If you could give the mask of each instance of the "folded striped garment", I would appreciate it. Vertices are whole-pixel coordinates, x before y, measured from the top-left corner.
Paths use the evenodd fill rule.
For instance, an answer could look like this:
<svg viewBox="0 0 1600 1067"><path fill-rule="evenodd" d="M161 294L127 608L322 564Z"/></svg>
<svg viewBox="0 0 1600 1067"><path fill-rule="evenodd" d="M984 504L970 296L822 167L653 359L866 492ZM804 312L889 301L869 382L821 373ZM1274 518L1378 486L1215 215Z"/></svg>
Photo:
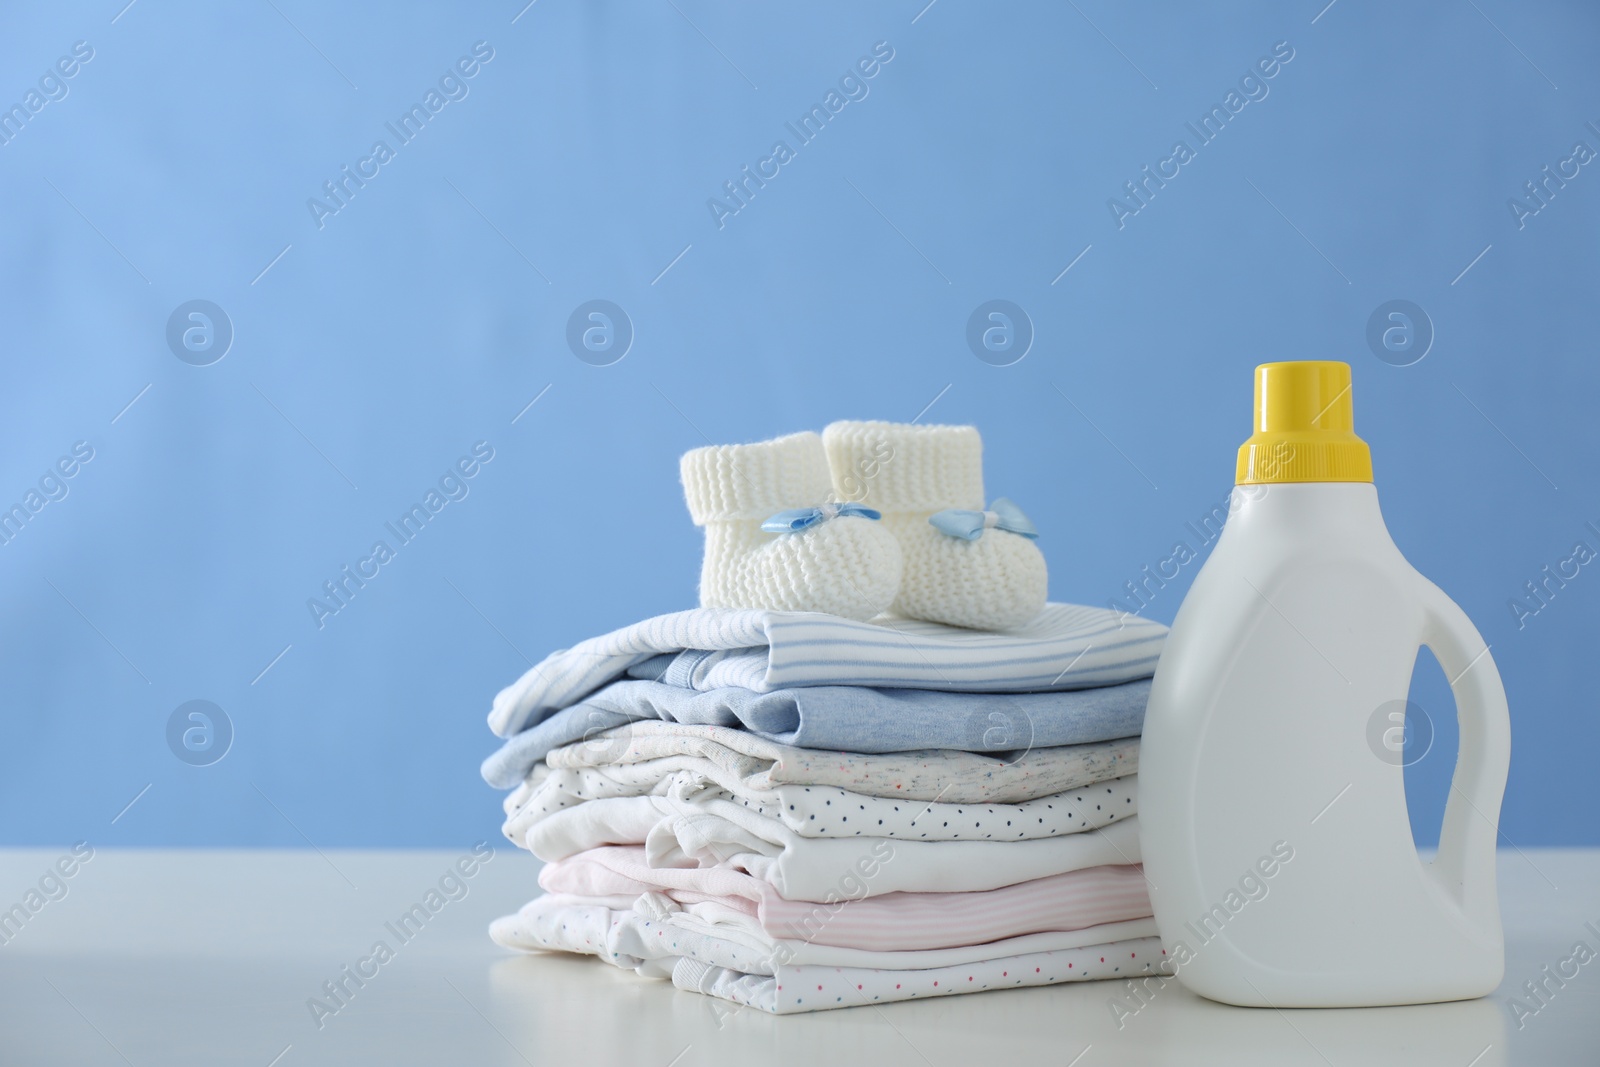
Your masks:
<svg viewBox="0 0 1600 1067"><path fill-rule="evenodd" d="M618 680L510 738L481 766L484 779L497 788L512 788L550 751L640 720L727 727L791 748L860 753L886 753L936 749L1000 755L1135 736L1141 732L1151 682L1146 679L1081 690L993 694L821 685L759 693L739 687L723 687L704 692L651 680Z"/></svg>
<svg viewBox="0 0 1600 1067"><path fill-rule="evenodd" d="M661 894L643 894L621 909L580 897L546 894L527 902L516 914L493 921L490 936L506 947L590 953L624 968L637 969L642 962L685 957L750 974L774 975L784 965L913 970L968 965L994 958L1068 949L1158 934L1152 917L1101 923L1073 930L1031 932L982 944L930 949L887 951L830 945L802 939L775 939L749 925L707 922Z"/></svg>
<svg viewBox="0 0 1600 1067"><path fill-rule="evenodd" d="M891 839L932 842L980 841L1013 842L1069 835L1097 829L1136 814L1137 776L1132 775L1016 804L962 804L869 796L829 787L795 786L769 794L737 796L694 775L666 780L662 793L588 799L537 786L508 796L503 830L508 839L548 862L606 844L646 843L664 833L678 835L677 826L693 827L695 833L736 841L760 840L779 848L798 838Z"/></svg>
<svg viewBox="0 0 1600 1067"><path fill-rule="evenodd" d="M915 620L895 619L861 622L815 613L702 608L658 616L552 654L495 697L488 724L497 735L509 738L663 654L673 658L653 664L648 675L667 684L704 691L733 685L757 692L818 685L925 689L961 692L1018 692L1079 689L1113 685L1151 676L1167 630L1159 623L1115 611L1071 604L1049 604L1034 621L1019 630L1003 633L972 631Z"/></svg>
<svg viewBox="0 0 1600 1067"><path fill-rule="evenodd" d="M979 944L1034 932L1071 930L1149 916L1151 909L1142 868L1136 865L1096 866L986 891L958 893L899 892L873 897L844 895L832 902L790 901L778 895L769 884L736 871L650 867L640 846L611 846L588 851L542 868L538 882L548 893L594 901L631 901L647 893L660 893L701 919L733 926L744 925L749 932L774 939L790 939L885 952Z"/></svg>
<svg viewBox="0 0 1600 1067"><path fill-rule="evenodd" d="M755 936L694 919L661 895L645 894L630 907L618 909L572 897L546 896L491 924L491 937L502 946L529 951L550 950L591 954L614 965L650 977L670 979L677 986L779 1015L995 989L1162 973L1164 955L1151 918L1104 923L1078 930L1011 937L978 946L918 951L869 951Z"/></svg>

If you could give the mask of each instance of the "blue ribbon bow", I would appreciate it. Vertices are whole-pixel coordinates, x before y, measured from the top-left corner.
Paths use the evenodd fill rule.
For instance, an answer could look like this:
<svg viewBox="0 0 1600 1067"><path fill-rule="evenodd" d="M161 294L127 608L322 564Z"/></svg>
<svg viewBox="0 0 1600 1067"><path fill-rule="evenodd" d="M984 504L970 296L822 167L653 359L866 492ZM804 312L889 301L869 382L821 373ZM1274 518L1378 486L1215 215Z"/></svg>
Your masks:
<svg viewBox="0 0 1600 1067"><path fill-rule="evenodd" d="M1038 539L1038 530L1022 511L1007 498L999 498L992 502L988 511L948 509L937 512L929 518L929 523L946 535L970 541L977 540L987 528L996 528L1031 539Z"/></svg>
<svg viewBox="0 0 1600 1067"><path fill-rule="evenodd" d="M840 503L782 511L770 517L762 523L761 530L771 533L786 533L803 531L835 517L858 517L873 520L881 519L881 512L853 503Z"/></svg>

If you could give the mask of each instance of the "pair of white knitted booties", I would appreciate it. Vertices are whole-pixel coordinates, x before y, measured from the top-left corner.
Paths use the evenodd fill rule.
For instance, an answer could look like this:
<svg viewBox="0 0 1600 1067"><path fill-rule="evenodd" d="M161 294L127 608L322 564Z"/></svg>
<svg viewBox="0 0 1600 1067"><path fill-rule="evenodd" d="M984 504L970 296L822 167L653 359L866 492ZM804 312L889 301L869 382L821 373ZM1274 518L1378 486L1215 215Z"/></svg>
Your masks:
<svg viewBox="0 0 1600 1067"><path fill-rule="evenodd" d="M808 431L754 444L704 447L683 455L680 470L691 518L707 532L699 595L703 606L822 612L862 620L884 613L983 630L1011 630L1032 620L1045 605L1048 573L1031 524L1010 501L998 500L984 511L981 439L975 427L836 421L820 435Z"/></svg>

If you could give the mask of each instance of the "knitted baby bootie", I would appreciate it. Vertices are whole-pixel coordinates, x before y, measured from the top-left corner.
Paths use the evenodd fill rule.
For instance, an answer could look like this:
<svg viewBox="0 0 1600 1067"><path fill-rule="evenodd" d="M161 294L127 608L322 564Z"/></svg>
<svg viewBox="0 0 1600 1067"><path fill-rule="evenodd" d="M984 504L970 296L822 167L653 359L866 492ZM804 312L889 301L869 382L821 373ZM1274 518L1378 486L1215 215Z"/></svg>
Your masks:
<svg viewBox="0 0 1600 1067"><path fill-rule="evenodd" d="M1045 607L1048 569L1033 539L1037 533L1015 505L1003 499L984 510L981 437L974 426L909 425L880 422L835 422L822 433L837 496L881 511L883 525L897 536L905 559L900 589L890 611L903 616L982 630L1012 630L1032 620Z"/></svg>
<svg viewBox="0 0 1600 1067"><path fill-rule="evenodd" d="M679 465L691 518L707 532L700 586L701 606L823 612L864 621L884 611L895 598L902 572L902 552L896 537L878 521L878 514L858 504L835 504L827 457L818 434L807 431L756 444L702 447L684 454Z"/></svg>

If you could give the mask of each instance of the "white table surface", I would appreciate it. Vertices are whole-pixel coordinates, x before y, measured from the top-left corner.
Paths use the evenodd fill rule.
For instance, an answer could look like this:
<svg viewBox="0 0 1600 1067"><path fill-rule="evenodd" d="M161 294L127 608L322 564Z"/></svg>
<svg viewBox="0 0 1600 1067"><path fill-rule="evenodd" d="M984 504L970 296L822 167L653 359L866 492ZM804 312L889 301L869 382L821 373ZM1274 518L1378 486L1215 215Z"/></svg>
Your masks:
<svg viewBox="0 0 1600 1067"><path fill-rule="evenodd" d="M161 851L100 849L67 883L67 896L47 903L0 950L0 1064L298 1067L315 1064L586 1065L693 1067L712 1064L945 1065L1261 1064L1406 1065L1600 1064L1600 959L1593 960L1519 1028L1507 1000L1581 941L1600 951L1585 922L1600 928L1600 850L1502 851L1499 872L1508 946L1507 979L1490 998L1448 1005L1358 1010L1286 1011L1239 1009L1206 1002L1170 982L1149 1006L1118 1028L1107 1003L1121 985L1101 982L989 993L776 1018L639 978L585 957L512 955L487 940L485 924L535 894L536 861L501 846L458 901L450 903L319 1030L306 1001L381 938L395 944L383 927L421 897L463 851ZM63 850L0 851L0 909L21 900Z"/></svg>

